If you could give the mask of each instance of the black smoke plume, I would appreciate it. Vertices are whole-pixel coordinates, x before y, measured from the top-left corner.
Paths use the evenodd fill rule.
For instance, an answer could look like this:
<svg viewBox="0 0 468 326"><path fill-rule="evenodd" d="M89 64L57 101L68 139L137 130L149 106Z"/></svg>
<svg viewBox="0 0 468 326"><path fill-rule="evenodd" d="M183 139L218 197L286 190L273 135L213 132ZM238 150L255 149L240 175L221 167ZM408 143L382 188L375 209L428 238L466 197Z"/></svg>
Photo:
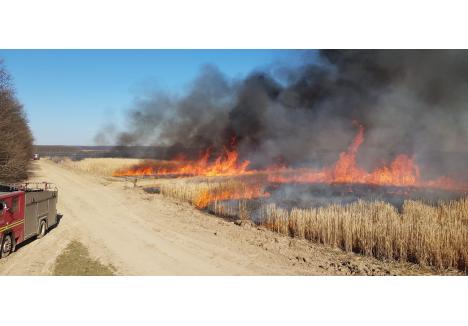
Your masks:
<svg viewBox="0 0 468 326"><path fill-rule="evenodd" d="M211 147L215 156L225 148L237 147L242 159L249 159L253 167L267 166L278 162L294 166L321 166L335 161L339 152L345 150L356 133L355 120L366 127L365 139L358 157L358 163L368 169L390 162L398 153L414 156L426 174L466 174L466 163L468 148L468 52L459 50L323 50L316 55L306 52L304 62L299 68L275 67L254 72L244 80L230 80L214 67L206 65L184 96L158 93L137 102L129 114L129 128L117 136L117 145L152 145L165 147L164 156L183 154L193 158L202 150Z"/></svg>

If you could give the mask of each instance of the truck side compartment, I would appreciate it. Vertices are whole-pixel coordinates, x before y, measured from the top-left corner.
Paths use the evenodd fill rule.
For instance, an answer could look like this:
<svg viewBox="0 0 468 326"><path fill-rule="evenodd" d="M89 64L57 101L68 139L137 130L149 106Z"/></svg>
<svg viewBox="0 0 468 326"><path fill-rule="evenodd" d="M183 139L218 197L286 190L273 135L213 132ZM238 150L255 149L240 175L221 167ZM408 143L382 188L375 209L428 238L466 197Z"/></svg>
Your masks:
<svg viewBox="0 0 468 326"><path fill-rule="evenodd" d="M56 209L57 197L57 191L41 191L37 192L25 192L25 239L27 239L38 234L39 230L39 224L41 220L45 219L48 228L57 224L57 213Z"/></svg>

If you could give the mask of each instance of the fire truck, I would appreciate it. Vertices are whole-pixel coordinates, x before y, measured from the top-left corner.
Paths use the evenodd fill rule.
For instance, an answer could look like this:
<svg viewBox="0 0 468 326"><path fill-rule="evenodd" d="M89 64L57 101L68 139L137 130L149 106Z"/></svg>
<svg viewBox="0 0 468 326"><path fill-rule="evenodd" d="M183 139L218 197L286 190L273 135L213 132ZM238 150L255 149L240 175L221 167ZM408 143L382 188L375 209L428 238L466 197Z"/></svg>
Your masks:
<svg viewBox="0 0 468 326"><path fill-rule="evenodd" d="M0 258L4 258L14 251L18 244L33 237L41 238L47 233L48 229L56 225L58 221L56 206L58 198L58 189L52 184L44 182L42 183L30 183L19 185L0 185Z"/></svg>

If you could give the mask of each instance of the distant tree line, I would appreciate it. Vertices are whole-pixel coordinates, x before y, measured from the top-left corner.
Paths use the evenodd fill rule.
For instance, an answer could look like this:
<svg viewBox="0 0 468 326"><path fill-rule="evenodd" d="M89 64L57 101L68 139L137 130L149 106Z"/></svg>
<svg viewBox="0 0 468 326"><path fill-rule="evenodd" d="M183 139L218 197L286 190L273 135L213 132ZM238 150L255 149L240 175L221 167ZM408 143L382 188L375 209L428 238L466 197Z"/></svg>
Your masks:
<svg viewBox="0 0 468 326"><path fill-rule="evenodd" d="M0 58L0 182L16 182L24 180L28 177L31 159L33 152L33 137L25 114L22 106L16 97L15 90L13 86L11 76L6 70Z"/></svg>

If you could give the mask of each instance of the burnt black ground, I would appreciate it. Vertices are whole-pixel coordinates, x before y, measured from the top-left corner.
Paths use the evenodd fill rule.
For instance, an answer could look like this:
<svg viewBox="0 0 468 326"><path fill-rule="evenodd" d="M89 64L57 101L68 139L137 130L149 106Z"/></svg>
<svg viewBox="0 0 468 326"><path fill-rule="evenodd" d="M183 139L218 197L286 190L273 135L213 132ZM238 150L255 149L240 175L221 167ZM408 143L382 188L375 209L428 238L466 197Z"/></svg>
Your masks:
<svg viewBox="0 0 468 326"><path fill-rule="evenodd" d="M405 200L417 200L433 206L439 202L459 199L468 195L466 192L453 191L449 191L438 189L410 187L385 186L361 184L270 184L265 190L270 193L270 197L248 200L242 199L251 217L254 222L260 222L260 208L264 205L272 203L281 208L289 210L293 208L299 208L303 209L328 206L333 204L344 205L352 203L360 200L371 202L380 201L386 202L394 206L400 213ZM227 217L237 218L239 206L239 200L227 200L217 205L224 205L233 214ZM211 211L210 206L207 211Z"/></svg>
<svg viewBox="0 0 468 326"><path fill-rule="evenodd" d="M268 202L274 202L281 206L288 207L295 207L304 208L326 206L332 204L348 204L358 200L371 201L384 201L389 203L400 209L405 200L418 200L430 204L435 204L440 201L445 201L458 199L467 195L467 193L458 191L450 191L439 189L412 187L382 186L378 185L356 184L308 184L304 185L298 184L273 184L266 190L272 193L270 197L265 200Z"/></svg>

